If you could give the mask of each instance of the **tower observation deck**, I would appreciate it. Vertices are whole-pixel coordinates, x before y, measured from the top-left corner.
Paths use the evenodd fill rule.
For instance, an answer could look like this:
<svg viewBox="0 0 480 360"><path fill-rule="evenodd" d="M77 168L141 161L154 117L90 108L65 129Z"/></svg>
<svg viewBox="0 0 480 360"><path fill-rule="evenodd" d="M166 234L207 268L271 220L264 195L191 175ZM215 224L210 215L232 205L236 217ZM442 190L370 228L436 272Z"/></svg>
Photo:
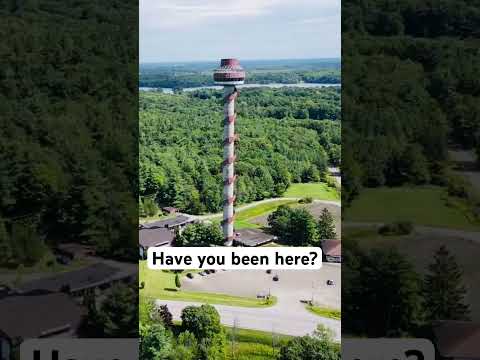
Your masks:
<svg viewBox="0 0 480 360"><path fill-rule="evenodd" d="M236 159L235 150L235 141L239 138L235 132L235 123L236 119L235 106L235 101L238 95L236 85L243 84L245 79L245 72L237 59L221 59L220 67L214 71L214 80L216 84L224 85L224 95L223 99L224 103L223 142L223 161L222 165L223 179L224 184L223 189L223 214L222 227L226 245L232 245L234 237L234 210L235 196L234 192L236 177L234 170L234 164Z"/></svg>

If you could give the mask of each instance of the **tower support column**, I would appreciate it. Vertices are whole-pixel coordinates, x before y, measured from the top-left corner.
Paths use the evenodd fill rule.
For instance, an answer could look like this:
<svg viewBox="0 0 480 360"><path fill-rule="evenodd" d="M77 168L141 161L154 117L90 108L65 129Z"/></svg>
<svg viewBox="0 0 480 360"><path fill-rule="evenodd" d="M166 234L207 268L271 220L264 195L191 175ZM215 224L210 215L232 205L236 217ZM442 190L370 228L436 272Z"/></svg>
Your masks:
<svg viewBox="0 0 480 360"><path fill-rule="evenodd" d="M235 122L236 118L235 109L235 100L238 94L236 87L228 85L224 87L224 123L223 146L223 178L224 182L223 195L223 232L225 240L225 245L232 245L234 237L234 208L235 196L234 191L236 179L234 170L235 154L235 142L236 138L235 131Z"/></svg>

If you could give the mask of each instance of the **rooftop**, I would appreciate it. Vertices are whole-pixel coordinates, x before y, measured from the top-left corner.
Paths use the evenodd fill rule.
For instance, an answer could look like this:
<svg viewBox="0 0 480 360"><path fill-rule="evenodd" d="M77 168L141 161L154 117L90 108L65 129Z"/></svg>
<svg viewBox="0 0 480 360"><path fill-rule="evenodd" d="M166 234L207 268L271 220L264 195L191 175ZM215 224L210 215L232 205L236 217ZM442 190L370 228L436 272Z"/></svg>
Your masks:
<svg viewBox="0 0 480 360"><path fill-rule="evenodd" d="M264 231L257 229L240 229L236 231L234 243L242 246L253 247L262 245L276 240L275 236L264 232Z"/></svg>
<svg viewBox="0 0 480 360"><path fill-rule="evenodd" d="M216 84L232 85L243 84L245 79L245 72L237 59L221 59L221 63L219 68L215 69L213 77Z"/></svg>
<svg viewBox="0 0 480 360"><path fill-rule="evenodd" d="M169 230L165 228L142 228L139 232L139 244L145 248L170 244L174 239L174 234Z"/></svg>
<svg viewBox="0 0 480 360"><path fill-rule="evenodd" d="M29 296L10 296L0 300L0 330L4 333L11 339L20 338L24 339L45 336L55 333L62 332L74 332L80 324L85 311L72 300L67 294L59 293L52 293L52 294Z"/></svg>
<svg viewBox="0 0 480 360"><path fill-rule="evenodd" d="M177 216L149 223L143 224L142 227L144 229L165 228L170 228L190 223L194 222L192 221L194 220L184 215L179 215Z"/></svg>
<svg viewBox="0 0 480 360"><path fill-rule="evenodd" d="M98 286L107 283L116 279L121 273L119 269L102 263L98 263L76 270L57 274L53 276L30 281L20 286L18 290L22 293L27 293L36 290L44 290L54 292L61 291L63 286L69 286L70 291L76 291L91 287Z"/></svg>
<svg viewBox="0 0 480 360"><path fill-rule="evenodd" d="M453 358L476 359L480 359L480 348L478 345L480 342L480 323L469 322L465 321L439 321L433 324L433 329L437 350L442 358Z"/></svg>

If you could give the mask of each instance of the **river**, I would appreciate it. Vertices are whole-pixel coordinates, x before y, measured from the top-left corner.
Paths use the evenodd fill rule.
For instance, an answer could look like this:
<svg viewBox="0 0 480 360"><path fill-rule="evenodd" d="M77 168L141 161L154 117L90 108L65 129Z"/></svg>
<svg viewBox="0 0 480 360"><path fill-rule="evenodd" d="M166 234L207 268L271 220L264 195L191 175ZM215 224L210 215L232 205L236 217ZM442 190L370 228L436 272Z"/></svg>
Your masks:
<svg viewBox="0 0 480 360"><path fill-rule="evenodd" d="M278 88L286 87L307 88L311 88L336 87L340 87L342 84L332 84L310 83L300 83L292 84L274 83L269 84L249 84L237 85L238 88L255 88L259 87ZM174 92L173 88L166 88L144 87L140 87L139 90L142 91L160 91L169 94L173 94ZM182 91L188 92L205 89L214 89L218 90L223 88L223 86L202 86L198 87L183 88Z"/></svg>

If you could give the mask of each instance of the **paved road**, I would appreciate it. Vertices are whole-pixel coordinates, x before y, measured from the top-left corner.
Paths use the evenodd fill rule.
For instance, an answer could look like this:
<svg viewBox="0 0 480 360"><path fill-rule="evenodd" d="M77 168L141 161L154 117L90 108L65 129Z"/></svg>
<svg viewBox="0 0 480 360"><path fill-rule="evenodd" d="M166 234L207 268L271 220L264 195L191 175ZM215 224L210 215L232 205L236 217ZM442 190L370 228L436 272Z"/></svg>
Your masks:
<svg viewBox="0 0 480 360"><path fill-rule="evenodd" d="M233 326L235 322L238 328L243 328L290 335L295 336L302 336L313 332L320 323L333 330L337 341L340 341L341 327L341 322L333 319L323 318L308 312L300 302L294 307L281 303L281 298L279 301L275 306L268 308L257 308L237 307L221 305L213 305L220 314L222 324L228 326ZM174 319L179 320L183 308L190 305L201 305L200 303L162 300L156 300L157 305L166 304L173 315Z"/></svg>
<svg viewBox="0 0 480 360"><path fill-rule="evenodd" d="M414 232L421 235L427 235L440 238L443 237L453 237L474 242L480 243L480 231L472 231L456 229L434 227L414 225ZM342 226L346 227L357 228L363 228L374 227L378 228L384 225L384 223L374 222L347 222L343 221Z"/></svg>

